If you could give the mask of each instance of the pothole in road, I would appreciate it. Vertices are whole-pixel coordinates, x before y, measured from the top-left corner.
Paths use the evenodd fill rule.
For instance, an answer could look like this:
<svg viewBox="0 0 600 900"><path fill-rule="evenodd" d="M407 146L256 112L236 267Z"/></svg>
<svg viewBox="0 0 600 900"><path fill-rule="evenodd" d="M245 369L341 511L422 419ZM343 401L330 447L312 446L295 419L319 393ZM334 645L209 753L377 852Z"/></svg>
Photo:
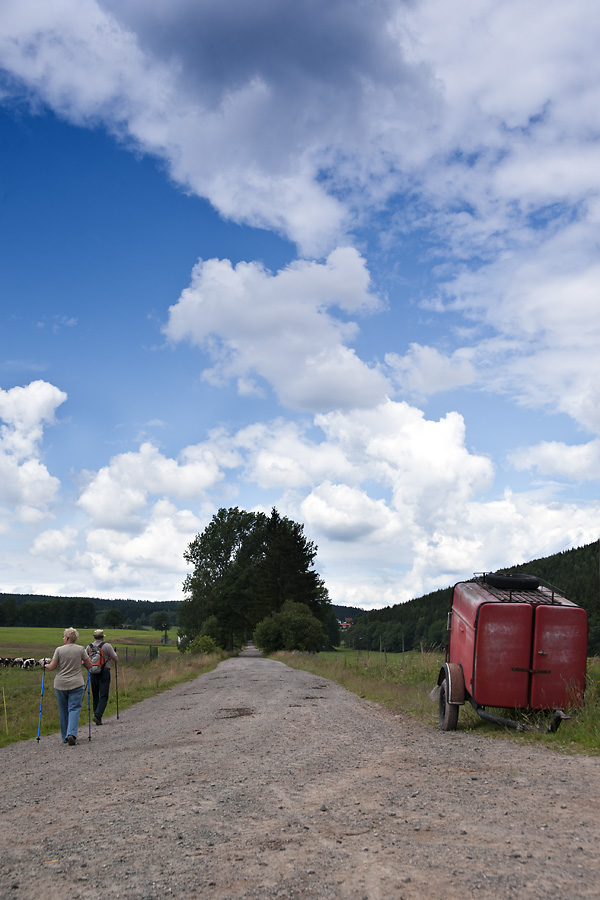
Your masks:
<svg viewBox="0 0 600 900"><path fill-rule="evenodd" d="M254 714L254 709L250 708L225 708L216 711L215 716L216 718L221 719L234 718L246 716L250 716Z"/></svg>

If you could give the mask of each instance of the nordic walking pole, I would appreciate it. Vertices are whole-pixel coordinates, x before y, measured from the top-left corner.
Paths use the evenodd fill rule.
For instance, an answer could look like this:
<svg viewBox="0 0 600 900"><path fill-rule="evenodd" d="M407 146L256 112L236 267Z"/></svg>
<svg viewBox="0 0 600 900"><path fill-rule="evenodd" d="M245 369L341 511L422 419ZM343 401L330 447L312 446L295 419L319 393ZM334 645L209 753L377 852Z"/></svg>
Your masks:
<svg viewBox="0 0 600 900"><path fill-rule="evenodd" d="M91 715L90 692L90 674L88 669L87 687L88 693L88 727L89 731L88 740L91 741Z"/></svg>
<svg viewBox="0 0 600 900"><path fill-rule="evenodd" d="M116 700L116 705L117 713L116 718L119 719L118 693L118 664L115 659L115 678Z"/></svg>
<svg viewBox="0 0 600 900"><path fill-rule="evenodd" d="M38 726L37 741L39 744L40 738L41 719L42 713L42 706L44 686L45 670L46 666L45 659L42 669L42 679L40 701L39 713Z"/></svg>
<svg viewBox="0 0 600 900"><path fill-rule="evenodd" d="M4 710L5 724L6 734L8 735L7 711L6 706L5 694L4 687L2 689L3 698Z"/></svg>

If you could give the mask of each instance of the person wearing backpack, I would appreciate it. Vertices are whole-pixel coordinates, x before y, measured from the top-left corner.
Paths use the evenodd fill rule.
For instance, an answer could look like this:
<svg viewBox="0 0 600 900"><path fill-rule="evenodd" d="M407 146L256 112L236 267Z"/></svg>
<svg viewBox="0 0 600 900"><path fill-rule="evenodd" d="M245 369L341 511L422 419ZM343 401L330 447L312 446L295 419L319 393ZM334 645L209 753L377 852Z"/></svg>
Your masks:
<svg viewBox="0 0 600 900"><path fill-rule="evenodd" d="M86 648L89 660L92 664L89 670L94 713L93 718L94 723L98 726L102 724L102 719L108 700L110 690L111 676L110 667L112 661L118 662L118 656L111 644L104 640L105 635L103 629L95 629L94 634L94 641Z"/></svg>

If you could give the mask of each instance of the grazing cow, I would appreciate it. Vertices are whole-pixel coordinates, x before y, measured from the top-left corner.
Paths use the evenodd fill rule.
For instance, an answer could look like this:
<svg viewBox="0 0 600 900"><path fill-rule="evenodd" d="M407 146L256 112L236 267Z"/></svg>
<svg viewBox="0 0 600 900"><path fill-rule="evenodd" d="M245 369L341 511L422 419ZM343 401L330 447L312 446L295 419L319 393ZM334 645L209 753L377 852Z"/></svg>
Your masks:
<svg viewBox="0 0 600 900"><path fill-rule="evenodd" d="M27 658L23 660L22 667L24 669L29 669L34 668L36 664L36 660L33 658Z"/></svg>
<svg viewBox="0 0 600 900"><path fill-rule="evenodd" d="M22 657L18 657L13 659L12 660L10 664L10 665L14 667L22 667L23 662L23 658Z"/></svg>
<svg viewBox="0 0 600 900"><path fill-rule="evenodd" d="M12 659L8 657L0 657L0 666L7 667L11 665L12 661Z"/></svg>

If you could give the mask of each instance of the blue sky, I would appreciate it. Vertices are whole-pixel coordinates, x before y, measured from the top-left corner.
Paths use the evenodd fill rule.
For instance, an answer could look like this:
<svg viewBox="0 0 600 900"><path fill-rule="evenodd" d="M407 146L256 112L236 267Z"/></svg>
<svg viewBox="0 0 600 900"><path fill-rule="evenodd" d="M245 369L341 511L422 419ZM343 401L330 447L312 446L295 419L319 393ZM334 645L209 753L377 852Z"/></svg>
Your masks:
<svg viewBox="0 0 600 900"><path fill-rule="evenodd" d="M0 270L0 591L180 600L186 546L222 505L280 512L300 522L319 549L317 566L335 603L374 608L400 602L468 576L596 540L600 529L599 119L600 97L599 22L592 2L493 2L354 0L243 3L238 0L59 0L7 0L0 11L0 193L3 237Z"/></svg>

